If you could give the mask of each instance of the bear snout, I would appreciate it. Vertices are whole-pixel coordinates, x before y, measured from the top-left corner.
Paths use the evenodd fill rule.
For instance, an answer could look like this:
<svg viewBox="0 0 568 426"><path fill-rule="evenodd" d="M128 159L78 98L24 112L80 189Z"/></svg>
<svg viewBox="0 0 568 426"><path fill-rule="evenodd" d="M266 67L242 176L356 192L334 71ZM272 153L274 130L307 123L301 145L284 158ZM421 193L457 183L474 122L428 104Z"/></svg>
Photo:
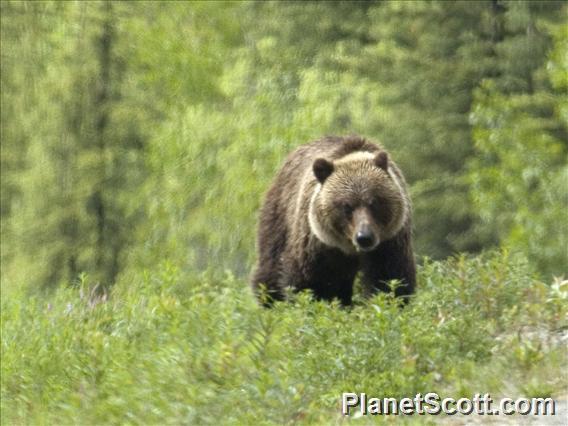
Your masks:
<svg viewBox="0 0 568 426"><path fill-rule="evenodd" d="M371 221L372 219L369 214L365 209L360 209L354 213L353 217L355 226L353 227L355 231L353 234L352 241L358 251L369 251L373 249L378 245L379 241L378 233L374 228Z"/></svg>
<svg viewBox="0 0 568 426"><path fill-rule="evenodd" d="M369 227L364 227L357 231L355 238L357 246L364 250L368 249L374 246L375 238Z"/></svg>

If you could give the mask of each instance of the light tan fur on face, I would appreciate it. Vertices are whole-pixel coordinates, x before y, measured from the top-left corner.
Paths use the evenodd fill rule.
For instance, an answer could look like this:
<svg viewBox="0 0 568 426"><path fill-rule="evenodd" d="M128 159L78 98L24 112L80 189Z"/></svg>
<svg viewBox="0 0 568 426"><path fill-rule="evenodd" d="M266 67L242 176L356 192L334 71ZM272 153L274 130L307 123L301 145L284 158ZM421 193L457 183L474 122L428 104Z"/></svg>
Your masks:
<svg viewBox="0 0 568 426"><path fill-rule="evenodd" d="M339 166L346 163L357 162L363 162L367 160L373 161L375 154L368 152L358 151L347 155L341 158L333 163Z"/></svg>
<svg viewBox="0 0 568 426"><path fill-rule="evenodd" d="M395 236L403 226L409 216L409 201L402 185L392 167L388 167L387 171L378 168L374 163L375 153L358 151L334 161L335 170L328 180L340 179L344 176L355 176L363 174L375 173L384 174L385 178L381 181L386 192L392 200L392 211L394 219L379 231L375 229L377 240L382 241L387 240ZM315 236L326 245L337 248L348 254L355 254L357 249L352 236L353 231L349 230L349 236L343 235L338 235L321 221L316 213L318 203L329 205L328 200L321 199L330 193L324 189L326 184L335 184L326 180L323 185L317 184L311 197L308 215L310 227Z"/></svg>
<svg viewBox="0 0 568 426"><path fill-rule="evenodd" d="M390 238L400 231L407 219L409 215L409 208L410 202L407 196L403 190L403 187L395 173L389 167L388 173L392 180L396 186L401 196L405 198L402 203L402 212L399 212L399 214L395 214L396 220L390 224L389 229L389 233L388 238Z"/></svg>
<svg viewBox="0 0 568 426"><path fill-rule="evenodd" d="M337 248L347 254L354 254L356 251L355 247L351 244L347 243L342 239L336 236L332 232L326 231L320 222L316 213L315 203L323 185L318 184L314 190L310 203L308 215L308 218L311 230L318 239L325 244L331 247Z"/></svg>

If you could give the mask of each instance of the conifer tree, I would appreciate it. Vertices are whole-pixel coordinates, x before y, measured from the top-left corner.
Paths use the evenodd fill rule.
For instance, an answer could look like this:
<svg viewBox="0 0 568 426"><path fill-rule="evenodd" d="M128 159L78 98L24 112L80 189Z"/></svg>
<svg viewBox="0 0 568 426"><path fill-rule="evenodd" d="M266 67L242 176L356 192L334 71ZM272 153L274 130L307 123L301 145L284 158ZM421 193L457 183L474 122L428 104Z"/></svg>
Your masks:
<svg viewBox="0 0 568 426"><path fill-rule="evenodd" d="M53 3L49 5L54 16L53 26L49 35L53 47L45 72L39 74L37 86L41 88L35 107L37 116L33 122L34 128L30 135L25 170L18 175L22 190L22 206L14 220L14 242L20 255L35 266L27 280L50 286L63 282L73 282L82 271L88 273L94 282L106 287L113 282L118 272L122 248L127 241L133 215L127 210L139 176L139 139L131 122L137 119L120 109L121 95L120 81L122 70L115 52L120 36L117 31L116 12L112 2L66 4L63 9Z"/></svg>
<svg viewBox="0 0 568 426"><path fill-rule="evenodd" d="M0 266L3 283L11 277L10 272L22 268L16 248L17 236L14 221L21 213L24 190L21 180L21 176L26 167L26 153L42 118L36 107L42 95L41 76L45 73L53 47L50 36L53 26L57 21L57 12L66 7L61 4L55 5L44 2L29 2L3 1L0 5L1 56L0 67L0 132L1 136L0 151L0 218L2 241L0 245ZM13 268L11 267L14 262L18 264Z"/></svg>
<svg viewBox="0 0 568 426"><path fill-rule="evenodd" d="M562 274L568 261L568 243L565 225L565 214L568 203L567 185L568 181L568 122L565 112L567 87L566 78L568 70L565 51L568 40L565 29L567 6L556 3L523 3L509 3L504 18L506 36L498 42L495 49L501 71L493 77L486 79L475 93L475 104L471 115L476 153L469 163L475 206L484 222L484 227L494 233L504 245L524 253L545 273Z"/></svg>

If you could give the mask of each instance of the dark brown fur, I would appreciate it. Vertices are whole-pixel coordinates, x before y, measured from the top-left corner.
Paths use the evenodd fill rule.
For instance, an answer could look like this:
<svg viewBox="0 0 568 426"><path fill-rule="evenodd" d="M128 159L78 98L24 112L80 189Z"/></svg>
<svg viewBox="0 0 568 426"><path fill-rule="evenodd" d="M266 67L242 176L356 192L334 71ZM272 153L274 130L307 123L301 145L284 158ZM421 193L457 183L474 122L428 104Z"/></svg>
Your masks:
<svg viewBox="0 0 568 426"><path fill-rule="evenodd" d="M263 305L269 305L275 300L284 300L288 287L294 291L309 289L317 299L331 300L337 298L344 306L351 303L354 279L358 271L362 271L362 283L368 292L390 291L386 281L399 279L403 284L394 291L397 296L405 296L414 293L416 277L411 235L411 209L404 178L383 148L360 137L326 137L298 148L288 157L268 193L260 214L258 237L258 262L252 278L253 289ZM372 235L377 235L378 246L366 251L357 251L349 239L361 222ZM308 216L313 196L313 213L324 226L330 238L341 242L341 248L322 242L314 232ZM363 153L363 159L359 161L359 155L344 157L358 152ZM312 195L317 187L321 188L316 196Z"/></svg>

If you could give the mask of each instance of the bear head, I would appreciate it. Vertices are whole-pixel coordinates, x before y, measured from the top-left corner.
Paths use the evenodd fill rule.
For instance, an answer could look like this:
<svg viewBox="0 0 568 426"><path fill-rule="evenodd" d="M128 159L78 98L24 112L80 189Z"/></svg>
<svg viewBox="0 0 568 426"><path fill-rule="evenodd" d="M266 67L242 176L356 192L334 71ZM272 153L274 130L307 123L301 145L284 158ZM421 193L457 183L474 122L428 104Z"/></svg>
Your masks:
<svg viewBox="0 0 568 426"><path fill-rule="evenodd" d="M383 241L393 238L403 228L409 213L409 202L397 174L389 163L388 155L385 151L375 152L356 151L334 161L323 158L316 159L312 167L316 182L309 208L309 222L312 233L324 244L337 248L348 254L372 251Z"/></svg>

